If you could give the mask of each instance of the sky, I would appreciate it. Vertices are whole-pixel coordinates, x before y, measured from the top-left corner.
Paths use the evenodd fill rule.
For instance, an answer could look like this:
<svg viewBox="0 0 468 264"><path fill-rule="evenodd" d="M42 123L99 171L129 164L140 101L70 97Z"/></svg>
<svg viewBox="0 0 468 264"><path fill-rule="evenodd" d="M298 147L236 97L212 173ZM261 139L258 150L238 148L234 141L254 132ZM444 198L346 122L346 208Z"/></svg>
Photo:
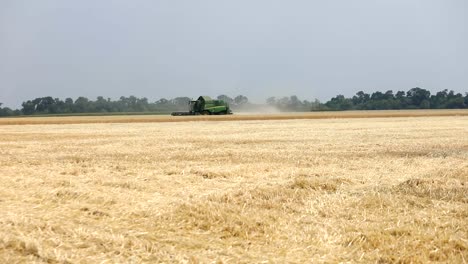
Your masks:
<svg viewBox="0 0 468 264"><path fill-rule="evenodd" d="M422 87L433 92L445 89L468 93L468 1L464 0L280 0L146 0L87 0L73 1L51 0L0 0L0 103L16 109L25 100L46 96L62 98L84 96L93 99L100 95L114 99L125 96L147 97L150 101L180 96L197 97L201 95L246 95L252 102L263 103L267 97L296 95L301 99L325 101L338 94L350 96L361 90L368 92L392 90L407 90L414 87Z"/></svg>

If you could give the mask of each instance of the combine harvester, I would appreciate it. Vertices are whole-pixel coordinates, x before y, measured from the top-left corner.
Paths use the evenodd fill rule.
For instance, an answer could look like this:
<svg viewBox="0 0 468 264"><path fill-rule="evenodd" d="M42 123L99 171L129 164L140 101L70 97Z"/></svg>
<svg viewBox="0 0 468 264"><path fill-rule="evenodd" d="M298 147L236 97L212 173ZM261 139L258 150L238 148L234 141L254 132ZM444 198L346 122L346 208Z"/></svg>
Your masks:
<svg viewBox="0 0 468 264"><path fill-rule="evenodd" d="M175 116L179 116L200 115L221 115L232 114L231 110L228 103L222 100L214 100L207 96L200 96L198 99L189 103L190 107L189 112L174 112L170 115Z"/></svg>

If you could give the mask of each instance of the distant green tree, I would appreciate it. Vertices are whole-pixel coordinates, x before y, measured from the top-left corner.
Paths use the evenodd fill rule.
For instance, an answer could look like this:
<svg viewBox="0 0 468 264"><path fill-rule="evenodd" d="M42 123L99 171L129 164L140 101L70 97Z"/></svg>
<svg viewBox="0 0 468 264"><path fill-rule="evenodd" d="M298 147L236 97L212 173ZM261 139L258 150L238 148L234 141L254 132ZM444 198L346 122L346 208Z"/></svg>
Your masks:
<svg viewBox="0 0 468 264"><path fill-rule="evenodd" d="M137 101L136 108L135 106L136 111L140 112L144 112L148 111L150 107L149 104L148 99L145 97L141 98L140 97Z"/></svg>
<svg viewBox="0 0 468 264"><path fill-rule="evenodd" d="M7 107L3 107L5 108L0 108L0 116L13 116L18 115L18 113Z"/></svg>
<svg viewBox="0 0 468 264"><path fill-rule="evenodd" d="M164 105L169 103L169 100L165 99L166 98L163 98L159 99L157 102L156 100L156 104L160 105Z"/></svg>
<svg viewBox="0 0 468 264"><path fill-rule="evenodd" d="M292 97L291 95L289 99L290 103L289 107L291 111L299 111L303 109L303 104L296 95L293 95Z"/></svg>
<svg viewBox="0 0 468 264"><path fill-rule="evenodd" d="M226 95L223 94L218 96L217 97L218 100L222 100L228 103L228 104L232 104L234 103L234 99Z"/></svg>
<svg viewBox="0 0 468 264"><path fill-rule="evenodd" d="M446 106L446 108L452 108L450 109L461 108L466 108L467 106L465 103L465 99L462 94L459 93L455 94L454 93L452 90L448 95L448 100Z"/></svg>
<svg viewBox="0 0 468 264"><path fill-rule="evenodd" d="M325 103L328 109L333 110L349 110L353 108L353 106L352 99L345 98L343 95L339 95L335 97L334 97L329 101Z"/></svg>
<svg viewBox="0 0 468 264"><path fill-rule="evenodd" d="M422 100L424 101L421 101L420 105L419 105L421 109L429 109L430 107L430 101L426 99Z"/></svg>
<svg viewBox="0 0 468 264"><path fill-rule="evenodd" d="M385 95L381 92L379 91L377 91L372 94L370 99L374 101L383 100L385 99Z"/></svg>
<svg viewBox="0 0 468 264"><path fill-rule="evenodd" d="M422 102L424 107L425 106L430 99L430 92L427 90L418 87L410 89L407 93L407 98L409 98L411 100L412 108L421 108L421 107ZM427 102L423 102L426 101L428 101Z"/></svg>
<svg viewBox="0 0 468 264"><path fill-rule="evenodd" d="M71 113L73 112L73 108L74 102L72 98L66 98L63 104L61 110L62 108L61 113Z"/></svg>
<svg viewBox="0 0 468 264"><path fill-rule="evenodd" d="M30 115L34 114L36 109L35 108L35 104L30 100L27 101L22 103L22 110L21 108L22 113L26 115Z"/></svg>
<svg viewBox="0 0 468 264"><path fill-rule="evenodd" d="M435 95L431 95L430 100L430 104L432 108L437 108L435 109L444 108L447 102L448 91L446 88L445 90L437 92Z"/></svg>
<svg viewBox="0 0 468 264"><path fill-rule="evenodd" d="M53 107L55 103L55 101L52 97L49 96L45 97L37 98L32 101L35 106L35 111L38 113L45 113L43 114L51 113L55 113L54 110L55 110Z"/></svg>
<svg viewBox="0 0 468 264"><path fill-rule="evenodd" d="M171 100L171 102L177 106L182 107L187 107L187 106L191 100L191 98L187 97L177 97Z"/></svg>
<svg viewBox="0 0 468 264"><path fill-rule="evenodd" d="M365 105L370 99L370 95L366 93L362 92L364 91L358 91L355 96L352 97L352 101L354 105Z"/></svg>
<svg viewBox="0 0 468 264"><path fill-rule="evenodd" d="M2 108L1 106L4 104L0 103L0 117L9 116L17 115L17 113L11 109L7 107Z"/></svg>
<svg viewBox="0 0 468 264"><path fill-rule="evenodd" d="M314 101L310 103L310 109L308 110L315 111L322 110L323 106L319 100L317 99L314 100Z"/></svg>
<svg viewBox="0 0 468 264"><path fill-rule="evenodd" d="M73 112L78 113L85 113L90 112L89 105L89 99L85 97L78 97L75 101L74 103Z"/></svg>
<svg viewBox="0 0 468 264"><path fill-rule="evenodd" d="M383 96L384 99L387 100L391 100L395 99L394 96L393 91L391 90L389 90L385 92Z"/></svg>
<svg viewBox="0 0 468 264"><path fill-rule="evenodd" d="M277 102L276 101L276 97L270 97L266 99L266 102L268 105L275 106Z"/></svg>
<svg viewBox="0 0 468 264"><path fill-rule="evenodd" d="M243 105L247 103L248 103L248 98L245 96L243 95L239 95L234 98L234 103L239 106Z"/></svg>
<svg viewBox="0 0 468 264"><path fill-rule="evenodd" d="M97 100L93 102L94 107L92 108L97 112L109 112L110 108L109 107L108 101L102 96L99 96L95 99Z"/></svg>
<svg viewBox="0 0 468 264"><path fill-rule="evenodd" d="M395 98L399 100L405 98L406 93L403 91L399 91L395 94Z"/></svg>

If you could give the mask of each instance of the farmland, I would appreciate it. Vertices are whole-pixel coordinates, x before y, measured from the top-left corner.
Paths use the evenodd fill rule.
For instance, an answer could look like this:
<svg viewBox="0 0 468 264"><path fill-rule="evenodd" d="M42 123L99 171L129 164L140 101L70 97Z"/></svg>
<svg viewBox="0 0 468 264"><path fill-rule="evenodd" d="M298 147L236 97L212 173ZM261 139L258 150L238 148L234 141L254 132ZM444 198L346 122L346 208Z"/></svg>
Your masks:
<svg viewBox="0 0 468 264"><path fill-rule="evenodd" d="M221 262L225 263L252 262L394 262L413 263L438 262L465 263L468 259L468 115L466 110L444 111L392 111L193 117L61 117L11 118L0 119L0 259L4 263L33 261L82 263L111 262Z"/></svg>
<svg viewBox="0 0 468 264"><path fill-rule="evenodd" d="M309 112L269 113L265 114L253 113L239 113L234 115L192 116L174 117L167 115L109 115L101 116L97 115L89 116L42 116L24 117L0 118L0 125L48 124L81 124L104 123L148 123L171 122L204 121L241 121L264 120L318 119L343 118L382 118L395 117L452 116L468 116L468 110L458 109L444 109L440 110L390 110L368 111L358 111L316 112Z"/></svg>

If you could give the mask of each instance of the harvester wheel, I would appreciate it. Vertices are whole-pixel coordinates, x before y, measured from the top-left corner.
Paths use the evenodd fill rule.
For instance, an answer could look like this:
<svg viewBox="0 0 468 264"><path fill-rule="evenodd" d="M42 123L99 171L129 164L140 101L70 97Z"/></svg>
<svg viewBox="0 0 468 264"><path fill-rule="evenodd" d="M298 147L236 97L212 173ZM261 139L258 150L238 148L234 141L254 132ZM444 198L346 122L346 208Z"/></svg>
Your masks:
<svg viewBox="0 0 468 264"><path fill-rule="evenodd" d="M206 110L202 112L202 115L210 115L211 113L207 110Z"/></svg>

